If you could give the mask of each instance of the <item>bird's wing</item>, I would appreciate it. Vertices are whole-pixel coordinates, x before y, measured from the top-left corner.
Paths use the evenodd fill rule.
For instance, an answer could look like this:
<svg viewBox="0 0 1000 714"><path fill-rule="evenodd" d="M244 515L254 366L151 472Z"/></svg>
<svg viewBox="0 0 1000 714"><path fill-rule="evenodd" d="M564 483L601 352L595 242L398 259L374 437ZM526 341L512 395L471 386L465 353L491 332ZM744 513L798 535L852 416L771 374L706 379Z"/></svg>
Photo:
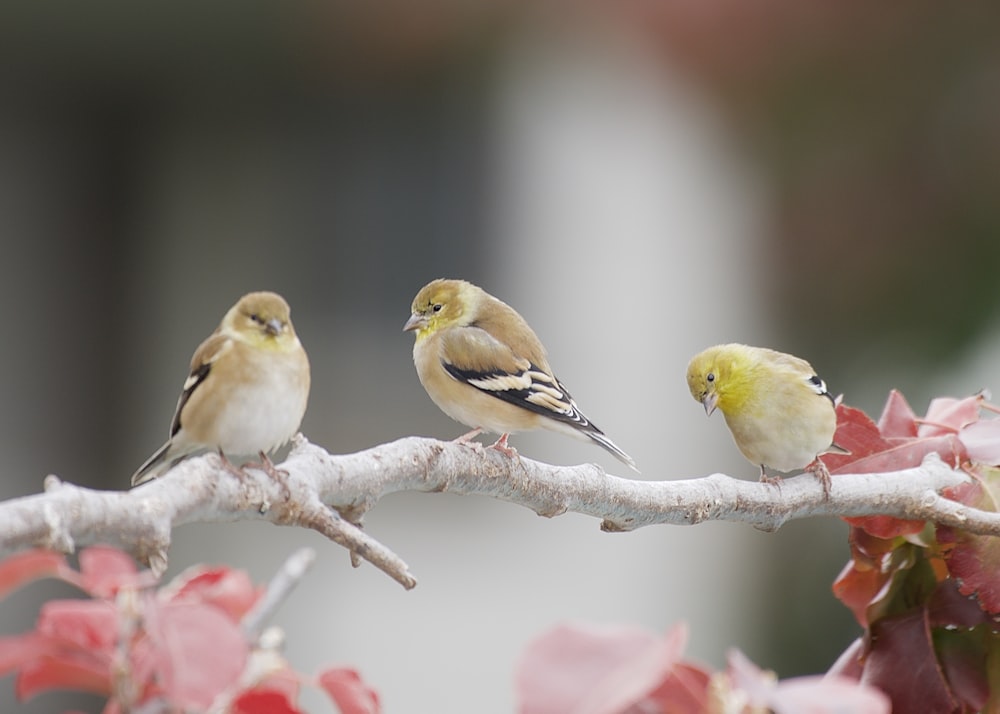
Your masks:
<svg viewBox="0 0 1000 714"><path fill-rule="evenodd" d="M508 346L479 327L464 327L442 335L441 350L442 367L455 379L504 401L544 416L571 424L585 431L596 430L586 417L581 414L571 396L553 374L526 358L518 355Z"/></svg>
<svg viewBox="0 0 1000 714"><path fill-rule="evenodd" d="M189 375L185 381L175 411L171 424L170 437L175 436L182 426L181 421L182 411L194 392L203 384L210 373L212 366L219 358L223 354L232 348L232 342L230 338L216 331L202 342L192 357Z"/></svg>

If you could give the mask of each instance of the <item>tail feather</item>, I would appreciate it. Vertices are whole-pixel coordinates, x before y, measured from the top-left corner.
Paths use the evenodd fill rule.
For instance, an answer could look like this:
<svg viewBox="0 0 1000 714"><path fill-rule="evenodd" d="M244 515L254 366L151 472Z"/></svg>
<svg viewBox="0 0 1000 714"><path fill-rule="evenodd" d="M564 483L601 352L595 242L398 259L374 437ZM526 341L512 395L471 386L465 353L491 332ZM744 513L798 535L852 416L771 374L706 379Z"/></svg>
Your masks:
<svg viewBox="0 0 1000 714"><path fill-rule="evenodd" d="M601 446L613 455L620 461L637 473L641 473L637 467L634 460L602 432L598 431L586 431L587 436L596 443Z"/></svg>
<svg viewBox="0 0 1000 714"><path fill-rule="evenodd" d="M134 487L153 479L159 476L173 465L173 458L169 462L167 458L172 446L172 441L168 441L143 463L131 477L131 485Z"/></svg>

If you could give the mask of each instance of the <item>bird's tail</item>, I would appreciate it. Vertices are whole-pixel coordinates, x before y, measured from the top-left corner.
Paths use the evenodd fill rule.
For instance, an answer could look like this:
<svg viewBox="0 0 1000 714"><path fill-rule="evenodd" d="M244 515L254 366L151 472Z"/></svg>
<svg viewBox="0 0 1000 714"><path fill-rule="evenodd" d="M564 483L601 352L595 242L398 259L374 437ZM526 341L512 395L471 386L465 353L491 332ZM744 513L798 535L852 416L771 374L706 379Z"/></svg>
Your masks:
<svg viewBox="0 0 1000 714"><path fill-rule="evenodd" d="M143 463L131 477L131 486L136 486L158 477L171 466L171 462L167 461L167 457L170 451L172 441L168 441Z"/></svg>
<svg viewBox="0 0 1000 714"><path fill-rule="evenodd" d="M598 430L590 431L585 432L589 438L601 446L613 455L620 461L637 473L641 473L637 467L633 459L602 432Z"/></svg>

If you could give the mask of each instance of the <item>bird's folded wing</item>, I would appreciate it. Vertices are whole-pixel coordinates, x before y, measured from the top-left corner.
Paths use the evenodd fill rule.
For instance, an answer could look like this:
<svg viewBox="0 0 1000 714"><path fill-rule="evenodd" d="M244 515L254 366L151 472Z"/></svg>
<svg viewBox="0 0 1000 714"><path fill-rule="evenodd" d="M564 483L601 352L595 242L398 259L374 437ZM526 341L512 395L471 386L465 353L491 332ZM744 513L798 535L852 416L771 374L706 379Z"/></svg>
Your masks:
<svg viewBox="0 0 1000 714"><path fill-rule="evenodd" d="M181 428L181 418L183 409L195 391L203 384L208 376L215 361L232 346L231 339L216 331L201 343L192 358L189 375L184 383L181 394L178 400L171 425L170 436L174 437Z"/></svg>
<svg viewBox="0 0 1000 714"><path fill-rule="evenodd" d="M474 327L467 327L444 336L441 351L442 366L455 379L504 401L536 413L586 429L591 427L590 423L579 411L573 399L554 376L529 360L516 354L506 345L493 337L487 331Z"/></svg>

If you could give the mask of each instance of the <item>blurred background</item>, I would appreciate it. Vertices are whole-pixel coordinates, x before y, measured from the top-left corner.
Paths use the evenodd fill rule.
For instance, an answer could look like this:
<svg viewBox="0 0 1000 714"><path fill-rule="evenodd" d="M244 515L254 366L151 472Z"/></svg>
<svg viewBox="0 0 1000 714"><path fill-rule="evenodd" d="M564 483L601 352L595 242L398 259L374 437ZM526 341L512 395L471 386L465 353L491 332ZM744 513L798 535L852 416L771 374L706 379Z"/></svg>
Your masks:
<svg viewBox="0 0 1000 714"><path fill-rule="evenodd" d="M0 300L9 329L0 345L0 447L4 458L3 499L38 492L47 473L94 488L124 489L132 472L164 439L191 353L241 294L259 288L283 292L313 363L313 393L302 431L331 452L350 452L412 434L451 439L465 430L439 412L420 387L411 362L412 336L401 332L414 293L436 276L468 278L518 308L546 343L555 369L588 415L637 461L646 480L690 478L718 471L753 480L757 471L737 453L720 416L708 420L683 383L688 357L724 340L767 345L806 356L835 391L876 418L891 386L903 390L919 414L934 394L964 395L1000 383L997 269L1000 262L1000 6L980 1L947 6L920 0L891 7L787 0L641 3L405 2L36 2L9 0L0 7ZM354 665L381 694L387 712L510 712L516 707L512 677L518 654L534 636L565 619L638 624L659 632L680 619L691 623L690 655L718 667L732 645L783 677L824 671L860 631L829 589L847 557L846 526L835 520L792 523L773 535L730 524L648 528L629 534L603 535L596 520L570 514L549 521L510 504L443 494L386 497L367 517L367 530L406 559L421 584L409 593L369 566L353 571L343 550L312 533L257 524L192 525L175 531L170 575L198 562L226 562L264 581L300 545L318 549L318 564L275 619L287 631L289 660L306 674L333 663ZM604 451L554 434L515 436L513 442L524 456L564 464L595 461L628 477ZM30 629L41 599L67 590L35 585L0 605L2 634ZM100 701L46 695L21 711L100 710ZM13 710L12 681L0 681L0 709Z"/></svg>

